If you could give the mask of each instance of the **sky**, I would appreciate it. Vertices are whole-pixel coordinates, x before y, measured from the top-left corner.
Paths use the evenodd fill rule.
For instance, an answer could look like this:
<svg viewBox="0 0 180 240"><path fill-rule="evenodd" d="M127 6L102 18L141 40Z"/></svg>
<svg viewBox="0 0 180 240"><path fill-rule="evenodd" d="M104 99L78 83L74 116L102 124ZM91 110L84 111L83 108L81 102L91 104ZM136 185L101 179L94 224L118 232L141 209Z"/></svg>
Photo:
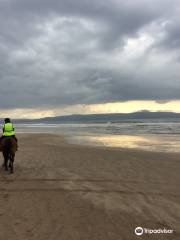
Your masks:
<svg viewBox="0 0 180 240"><path fill-rule="evenodd" d="M131 112L144 110L157 111L171 111L180 112L180 0L90 0L0 0L0 117L31 118L71 114L78 113L82 114L93 113Z"/></svg>

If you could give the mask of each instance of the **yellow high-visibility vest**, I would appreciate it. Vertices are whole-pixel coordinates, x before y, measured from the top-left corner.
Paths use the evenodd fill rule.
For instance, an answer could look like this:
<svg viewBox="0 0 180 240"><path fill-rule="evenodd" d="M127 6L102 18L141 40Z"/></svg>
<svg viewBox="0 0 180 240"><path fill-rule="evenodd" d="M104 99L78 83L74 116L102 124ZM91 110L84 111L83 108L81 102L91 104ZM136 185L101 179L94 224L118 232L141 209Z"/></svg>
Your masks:
<svg viewBox="0 0 180 240"><path fill-rule="evenodd" d="M5 123L3 127L4 130L3 135L4 136L10 136L15 135L14 128L12 123Z"/></svg>

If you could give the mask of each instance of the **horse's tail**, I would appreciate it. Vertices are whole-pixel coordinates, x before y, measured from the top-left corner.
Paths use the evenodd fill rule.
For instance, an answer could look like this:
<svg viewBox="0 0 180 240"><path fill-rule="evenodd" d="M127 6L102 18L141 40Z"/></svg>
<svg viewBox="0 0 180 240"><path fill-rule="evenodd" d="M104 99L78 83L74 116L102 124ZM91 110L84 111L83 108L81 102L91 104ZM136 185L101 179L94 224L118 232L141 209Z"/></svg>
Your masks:
<svg viewBox="0 0 180 240"><path fill-rule="evenodd" d="M11 138L8 138L7 141L7 148L8 152L10 152L12 148L12 143Z"/></svg>
<svg viewBox="0 0 180 240"><path fill-rule="evenodd" d="M11 138L7 138L4 143L3 150L3 152L7 154L11 152L12 147L12 143Z"/></svg>

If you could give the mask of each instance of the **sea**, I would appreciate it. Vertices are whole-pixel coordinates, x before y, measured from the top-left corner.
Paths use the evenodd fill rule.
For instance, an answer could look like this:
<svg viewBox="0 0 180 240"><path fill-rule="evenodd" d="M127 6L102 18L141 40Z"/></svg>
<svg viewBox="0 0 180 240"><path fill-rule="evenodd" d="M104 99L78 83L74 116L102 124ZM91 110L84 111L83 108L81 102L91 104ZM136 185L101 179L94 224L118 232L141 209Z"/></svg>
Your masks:
<svg viewBox="0 0 180 240"><path fill-rule="evenodd" d="M94 123L95 122L81 123L60 123L54 124L50 123L26 124L15 124L16 133L51 133L63 135L68 142L72 144L90 145L102 147L102 146L114 148L123 148L138 149L147 151L168 152L180 152L180 120L176 119L151 119L139 120L133 119L135 120L130 120L118 122Z"/></svg>

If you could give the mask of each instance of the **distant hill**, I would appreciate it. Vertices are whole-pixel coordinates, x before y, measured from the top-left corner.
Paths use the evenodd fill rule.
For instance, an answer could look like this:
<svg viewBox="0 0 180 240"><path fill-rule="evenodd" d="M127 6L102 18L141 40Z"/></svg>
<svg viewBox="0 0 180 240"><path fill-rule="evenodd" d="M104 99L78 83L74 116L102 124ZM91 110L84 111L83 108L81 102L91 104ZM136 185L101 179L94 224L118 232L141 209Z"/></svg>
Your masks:
<svg viewBox="0 0 180 240"><path fill-rule="evenodd" d="M173 120L180 121L180 113L168 112L153 112L145 111L146 110L138 112L130 113L123 113L103 114L92 114L82 115L78 114L72 115L63 116L49 117L37 119L14 119L15 124L16 123L76 123L101 122L117 122L138 120L151 119L160 119L164 120L169 119Z"/></svg>

